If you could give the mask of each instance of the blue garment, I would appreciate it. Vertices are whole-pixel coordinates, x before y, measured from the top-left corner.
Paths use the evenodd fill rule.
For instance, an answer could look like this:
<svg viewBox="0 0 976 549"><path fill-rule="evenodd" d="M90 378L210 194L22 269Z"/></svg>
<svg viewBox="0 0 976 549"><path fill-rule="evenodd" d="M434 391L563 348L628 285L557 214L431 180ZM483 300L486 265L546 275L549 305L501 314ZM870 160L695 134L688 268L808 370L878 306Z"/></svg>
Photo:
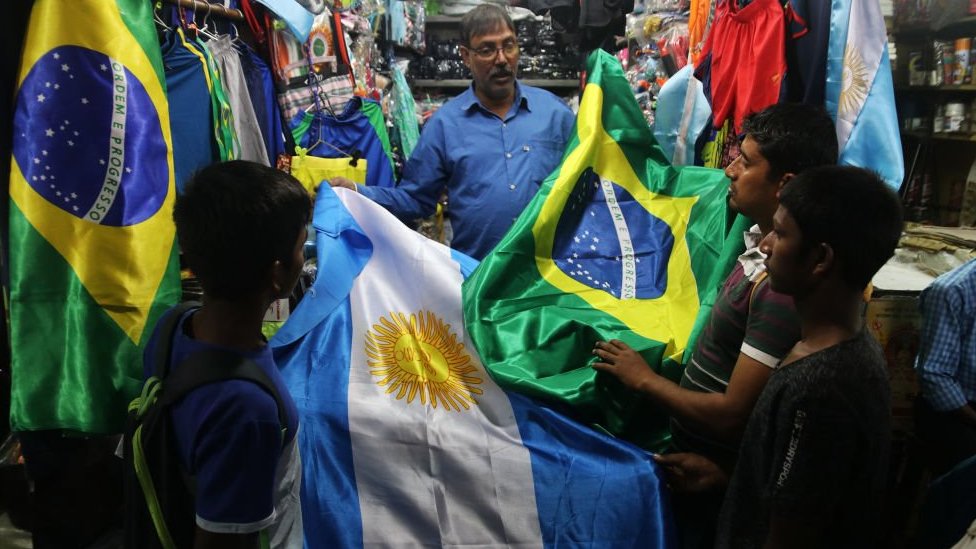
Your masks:
<svg viewBox="0 0 976 549"><path fill-rule="evenodd" d="M184 46L179 35L171 30L163 39L162 52L166 83L170 124L172 136L175 179L178 192L182 192L185 184L194 172L214 162L219 157L211 128L214 126L209 87L205 72L206 68L202 59Z"/></svg>
<svg viewBox="0 0 976 549"><path fill-rule="evenodd" d="M382 140L363 109L366 104L379 105L376 101L356 96L349 100L341 113L334 117L324 110L315 114L301 112L292 120L291 128L300 128L306 120L310 124L304 134L296 137L296 144L308 150L309 155L326 158L337 158L354 155L354 151L360 151L360 157L367 160L366 186L392 187L395 181L391 160L387 154Z"/></svg>
<svg viewBox="0 0 976 549"><path fill-rule="evenodd" d="M285 491L294 491L297 500L297 471L291 470L291 480L283 470L279 476L279 462L294 452L298 420L297 409L276 366L269 345L257 351L243 355L255 362L276 386L284 404L287 420L286 438L282 440L277 404L269 393L251 381L235 380L212 383L195 389L170 407L176 449L184 468L195 480L197 524L210 532L247 533L277 527L276 521L294 521L295 517L282 516L288 507L297 514L298 506L278 495L286 483L294 484ZM170 367L175 368L192 353L217 347L194 340L186 332L186 323L195 310L186 313L179 323L173 336ZM154 333L144 353L144 377L152 376L159 333Z"/></svg>
<svg viewBox="0 0 976 549"><path fill-rule="evenodd" d="M920 295L920 308L922 316L922 325L919 354L915 365L923 396L937 412L954 410L976 400L976 259L936 278Z"/></svg>
<svg viewBox="0 0 976 549"><path fill-rule="evenodd" d="M270 70L267 65L253 49L245 44L238 47L242 68L250 98L264 141L270 163L273 167L278 156L285 152L285 146L281 120L281 115L277 101Z"/></svg>
<svg viewBox="0 0 976 549"><path fill-rule="evenodd" d="M399 185L394 189L360 187L360 192L383 206L403 220L411 220L433 215L441 193L446 187L449 199L448 214L454 234L451 247L479 260L483 259L500 240L536 193L541 183L560 162L567 142L572 134L575 117L569 108L553 94L531 86L517 85L515 102L503 121L481 104L471 87L439 109L424 128L415 150L406 165Z"/></svg>
<svg viewBox="0 0 976 549"><path fill-rule="evenodd" d="M819 0L791 0L791 6L794 13L793 21L788 21L786 48L787 71L782 85L781 102L801 102L814 105L821 105L825 102L827 54L830 30L831 2Z"/></svg>

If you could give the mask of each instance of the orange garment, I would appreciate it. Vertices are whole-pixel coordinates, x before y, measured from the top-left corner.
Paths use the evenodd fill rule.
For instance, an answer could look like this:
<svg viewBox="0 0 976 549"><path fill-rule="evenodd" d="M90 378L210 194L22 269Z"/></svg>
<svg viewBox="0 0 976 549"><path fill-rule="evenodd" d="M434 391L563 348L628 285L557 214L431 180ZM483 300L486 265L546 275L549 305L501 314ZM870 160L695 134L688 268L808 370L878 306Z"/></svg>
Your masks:
<svg viewBox="0 0 976 549"><path fill-rule="evenodd" d="M786 68L785 53L785 26L784 9L778 0L754 0L747 6L739 8L736 0L718 0L715 19L706 40L703 55L710 55L710 86L714 126L718 129L727 118L732 117L736 133L740 132L744 117L777 102Z"/></svg>
<svg viewBox="0 0 976 549"><path fill-rule="evenodd" d="M689 31L689 35L690 55L693 65L697 66L702 55L703 43L706 33L712 4L714 0L692 0L690 6L689 21L688 25Z"/></svg>

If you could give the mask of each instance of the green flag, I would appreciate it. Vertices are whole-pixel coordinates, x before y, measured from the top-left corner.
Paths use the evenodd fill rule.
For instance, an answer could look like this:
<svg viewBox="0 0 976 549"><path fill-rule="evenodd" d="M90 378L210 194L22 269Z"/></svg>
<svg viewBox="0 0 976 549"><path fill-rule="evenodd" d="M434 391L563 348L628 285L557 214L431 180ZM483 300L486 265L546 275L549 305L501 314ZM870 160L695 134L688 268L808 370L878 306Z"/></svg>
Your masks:
<svg viewBox="0 0 976 549"><path fill-rule="evenodd" d="M723 245L725 233L727 181L721 171L707 168L671 166L653 138L615 57L598 50L588 59L588 80L581 102L575 130L560 166L544 181L538 193L501 242L463 285L465 324L486 367L501 385L533 396L570 405L587 421L651 449L661 449L668 439L666 417L611 378L590 368L595 341L619 338L638 350L656 370L675 380L680 373L680 363L710 274Z"/></svg>
<svg viewBox="0 0 976 549"><path fill-rule="evenodd" d="M179 298L178 259L171 213L175 194L171 142L162 65L149 2L134 0L80 0L74 1L38 0L33 7L18 78L9 192L10 335L12 358L11 423L14 430L62 429L92 433L121 432L127 403L141 388L141 351L157 316Z"/></svg>

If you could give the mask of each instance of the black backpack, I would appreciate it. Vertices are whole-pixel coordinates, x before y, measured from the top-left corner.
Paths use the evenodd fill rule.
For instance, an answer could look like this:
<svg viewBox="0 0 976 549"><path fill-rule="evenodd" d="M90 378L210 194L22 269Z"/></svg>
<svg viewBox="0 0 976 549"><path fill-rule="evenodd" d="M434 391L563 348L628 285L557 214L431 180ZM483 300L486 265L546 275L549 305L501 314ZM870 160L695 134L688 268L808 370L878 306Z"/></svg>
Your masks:
<svg viewBox="0 0 976 549"><path fill-rule="evenodd" d="M187 302L176 307L160 321L153 375L145 382L142 393L130 403L123 442L125 510L125 547L135 549L180 549L192 547L195 534L194 480L184 470L175 449L175 440L168 407L193 390L205 384L234 379L248 380L259 385L275 399L283 435L287 424L281 397L273 383L255 362L230 351L206 350L189 355L171 375L169 369L173 336L181 318L190 308L199 307L199 303Z"/></svg>

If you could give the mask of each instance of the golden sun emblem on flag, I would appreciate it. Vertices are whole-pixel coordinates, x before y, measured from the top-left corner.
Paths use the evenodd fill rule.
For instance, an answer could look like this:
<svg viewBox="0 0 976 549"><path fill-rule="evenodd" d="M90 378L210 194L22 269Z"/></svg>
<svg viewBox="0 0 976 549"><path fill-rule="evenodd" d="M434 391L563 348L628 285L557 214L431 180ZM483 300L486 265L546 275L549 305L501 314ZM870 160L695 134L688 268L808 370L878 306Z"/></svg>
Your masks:
<svg viewBox="0 0 976 549"><path fill-rule="evenodd" d="M415 314L392 313L379 319L366 334L365 348L371 375L379 378L377 385L386 388L386 394L395 394L395 398L411 403L419 396L420 403L460 412L477 403L473 395L479 395L484 392L476 386L483 382L469 356L451 328L432 312L422 310Z"/></svg>
<svg viewBox="0 0 976 549"><path fill-rule="evenodd" d="M865 101L869 91L869 72L867 66L856 48L848 47L845 52L842 74L842 87L839 100L839 117L845 118L858 112L861 106Z"/></svg>

